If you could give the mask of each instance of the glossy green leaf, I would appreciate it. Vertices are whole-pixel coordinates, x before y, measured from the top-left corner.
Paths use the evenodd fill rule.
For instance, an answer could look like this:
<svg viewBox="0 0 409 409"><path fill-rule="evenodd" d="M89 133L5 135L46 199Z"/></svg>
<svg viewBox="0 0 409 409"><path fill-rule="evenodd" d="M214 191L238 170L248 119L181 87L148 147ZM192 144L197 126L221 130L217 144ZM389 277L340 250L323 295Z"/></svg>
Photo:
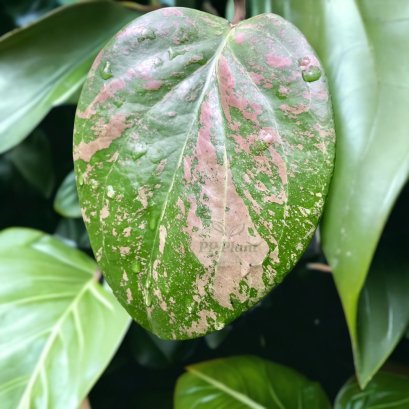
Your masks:
<svg viewBox="0 0 409 409"><path fill-rule="evenodd" d="M364 287L362 291L359 304L357 325L359 356L359 375L362 383L369 381L391 353L400 339L404 334L409 323L409 259L408 255L409 243L409 215L407 210L409 202L409 184L398 201L384 231Z"/></svg>
<svg viewBox="0 0 409 409"><path fill-rule="evenodd" d="M284 20L274 15L261 15L233 27L224 19L190 9L166 8L139 18L115 36L97 57L82 93L76 117L74 141L74 155L79 197L94 253L108 281L122 304L141 325L163 338L182 339L196 337L221 328L262 299L292 268L310 241L320 217L332 172L334 155L334 135L331 108L324 75L313 51L298 30Z"/></svg>
<svg viewBox="0 0 409 409"><path fill-rule="evenodd" d="M63 218L59 223L54 233L54 235L58 237L72 247L76 247L86 249L90 249L90 244L88 236L83 220L80 218Z"/></svg>
<svg viewBox="0 0 409 409"><path fill-rule="evenodd" d="M363 391L355 379L351 379L341 390L338 395L335 402L334 409L407 409L409 406L409 377L385 372L379 372Z"/></svg>
<svg viewBox="0 0 409 409"><path fill-rule="evenodd" d="M256 357L244 356L209 361L187 367L188 372L180 377L177 383L175 393L175 409L218 409L222 408L237 409L300 409L304 408L315 409L329 409L330 405L326 396L319 384L310 381L291 369Z"/></svg>
<svg viewBox="0 0 409 409"><path fill-rule="evenodd" d="M4 152L17 144L27 136L53 106L63 103L82 86L85 77L97 52L116 31L141 13L133 10L126 9L120 5L109 1L91 1L61 8L25 28L11 32L0 39L0 95L4 96L0 100L0 152Z"/></svg>
<svg viewBox="0 0 409 409"><path fill-rule="evenodd" d="M26 181L37 190L46 198L50 197L52 191L55 183L55 177L50 144L45 134L37 129L26 141L8 152L6 156L16 168Z"/></svg>
<svg viewBox="0 0 409 409"><path fill-rule="evenodd" d="M335 115L335 120L338 138L336 167L325 215L322 232L324 250L334 272L334 276L346 315L354 349L357 372L363 385L368 381L369 368L360 353L357 323L359 300L376 247L387 218L398 195L409 174L409 118L407 114L409 103L409 80L407 42L409 35L409 3L404 0L389 1L383 0L321 0L293 1L281 0L274 2L276 11L281 13L301 29L318 52L328 74ZM382 360L387 357L379 355L378 359Z"/></svg>
<svg viewBox="0 0 409 409"><path fill-rule="evenodd" d="M141 365L150 368L166 368L186 360L194 351L197 345L198 340L178 341L160 339L150 332L145 330L136 324L130 329L129 339L129 343L133 358Z"/></svg>
<svg viewBox="0 0 409 409"><path fill-rule="evenodd" d="M74 218L81 217L81 209L79 204L77 190L76 188L74 172L72 170L66 177L57 191L56 196L54 202L54 208L56 212L65 217Z"/></svg>
<svg viewBox="0 0 409 409"><path fill-rule="evenodd" d="M129 318L112 294L103 289L97 281L97 267L94 261L84 254L41 232L27 229L9 229L0 233L0 320L1 324L0 339L0 386L1 406L5 408L27 409L32 408L77 409L112 357L128 326Z"/></svg>

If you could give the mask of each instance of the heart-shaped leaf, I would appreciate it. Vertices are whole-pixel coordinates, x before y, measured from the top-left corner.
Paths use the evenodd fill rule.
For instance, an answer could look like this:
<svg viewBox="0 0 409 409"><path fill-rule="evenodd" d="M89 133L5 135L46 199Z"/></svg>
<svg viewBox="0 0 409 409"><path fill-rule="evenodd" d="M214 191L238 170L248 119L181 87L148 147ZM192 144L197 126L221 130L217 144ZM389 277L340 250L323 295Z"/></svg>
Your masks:
<svg viewBox="0 0 409 409"><path fill-rule="evenodd" d="M76 189L74 172L70 172L65 178L58 190L54 202L54 207L55 211L65 217L72 218L81 217L81 211L78 200L77 189Z"/></svg>
<svg viewBox="0 0 409 409"><path fill-rule="evenodd" d="M179 378L175 392L175 409L185 409L198 408L214 409L225 408L244 409L248 408L257 409L300 409L304 408L329 409L330 405L326 396L319 384L310 381L291 369L256 357L245 356L215 360L189 366L186 373Z"/></svg>
<svg viewBox="0 0 409 409"><path fill-rule="evenodd" d="M8 229L0 233L0 279L2 284L0 290L0 385L1 407L22 409L33 408L77 409L109 362L120 342L129 324L129 317L110 292L103 289L96 279L97 264L84 254L41 232L28 229Z"/></svg>
<svg viewBox="0 0 409 409"><path fill-rule="evenodd" d="M75 123L74 156L80 201L95 255L114 292L133 317L142 325L161 337L179 339L195 337L222 327L263 298L294 265L308 244L320 217L333 167L334 151L334 134L330 102L324 75L314 52L296 28L278 16L267 14L233 25L221 18L189 9L168 8L140 17L117 34L97 57L82 93Z"/></svg>

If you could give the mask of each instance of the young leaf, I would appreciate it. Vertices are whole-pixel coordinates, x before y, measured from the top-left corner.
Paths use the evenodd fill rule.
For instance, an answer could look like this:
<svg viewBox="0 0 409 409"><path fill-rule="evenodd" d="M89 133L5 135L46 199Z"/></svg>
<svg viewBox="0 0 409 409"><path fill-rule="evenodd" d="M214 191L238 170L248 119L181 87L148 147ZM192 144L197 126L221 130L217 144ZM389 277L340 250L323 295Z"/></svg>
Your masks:
<svg viewBox="0 0 409 409"><path fill-rule="evenodd" d="M116 31L142 12L131 11L113 2L105 1L88 1L61 8L28 26L5 35L0 40L0 95L8 97L0 98L0 153L6 151L20 142L29 134L53 106L63 103L81 87L86 75L97 52Z"/></svg>
<svg viewBox="0 0 409 409"><path fill-rule="evenodd" d="M209 409L230 408L243 409L247 408L258 409L282 409L286 408L297 409L307 408L322 409L329 409L330 405L326 395L318 384L310 381L290 368L285 367L256 357L244 356L214 360L186 367L188 372L178 379L175 392L175 409L205 408Z"/></svg>
<svg viewBox="0 0 409 409"><path fill-rule="evenodd" d="M65 217L74 218L81 217L81 211L78 199L77 190L76 188L74 172L72 170L65 178L58 190L54 202L54 208L56 212Z"/></svg>
<svg viewBox="0 0 409 409"><path fill-rule="evenodd" d="M322 229L323 247L334 272L334 276L345 312L354 349L357 374L363 386L368 381L376 366L369 367L366 361L364 370L359 350L358 317L359 300L377 244L390 211L409 174L409 117L407 113L409 104L409 71L402 68L409 65L409 55L407 51L407 39L409 35L409 3L404 0L398 0L391 6L390 2L383 0L335 0L330 2L323 0L288 1L278 0L273 3L276 9L300 28L314 46L323 62L329 77L338 137L336 166ZM385 360L386 356L381 355L372 362ZM383 351L390 351L389 347Z"/></svg>
<svg viewBox="0 0 409 409"><path fill-rule="evenodd" d="M408 256L409 234L409 215L407 211L409 202L409 184L399 199L385 228L359 300L357 329L358 337L357 358L359 379L364 385L368 382L388 357L404 334L409 323L409 260Z"/></svg>
<svg viewBox="0 0 409 409"><path fill-rule="evenodd" d="M23 229L9 229L0 233L0 325L0 391L2 407L24 409L33 408L74 409L78 407L109 362L120 342L129 324L128 316L112 295L101 287L95 276L97 269L95 262L84 254L65 245L58 240L35 230Z"/></svg>
<svg viewBox="0 0 409 409"><path fill-rule="evenodd" d="M52 191L55 183L55 177L50 144L45 134L39 130L35 130L31 136L21 144L10 151L5 155L13 164L26 181L40 192L46 198L50 197Z"/></svg>
<svg viewBox="0 0 409 409"><path fill-rule="evenodd" d="M409 377L385 372L380 372L366 387L363 391L355 379L349 380L341 390L338 395L335 402L334 409L355 409L359 408L388 409L407 409L409 406Z"/></svg>
<svg viewBox="0 0 409 409"><path fill-rule="evenodd" d="M270 14L262 15L233 26L224 19L190 9L168 8L144 15L118 33L97 57L82 93L76 117L74 141L74 158L80 201L95 255L114 292L132 316L142 325L161 337L179 339L196 337L222 327L259 301L284 277L301 255L313 234L321 214L333 167L334 137L331 108L324 75L315 54L299 31L280 17Z"/></svg>

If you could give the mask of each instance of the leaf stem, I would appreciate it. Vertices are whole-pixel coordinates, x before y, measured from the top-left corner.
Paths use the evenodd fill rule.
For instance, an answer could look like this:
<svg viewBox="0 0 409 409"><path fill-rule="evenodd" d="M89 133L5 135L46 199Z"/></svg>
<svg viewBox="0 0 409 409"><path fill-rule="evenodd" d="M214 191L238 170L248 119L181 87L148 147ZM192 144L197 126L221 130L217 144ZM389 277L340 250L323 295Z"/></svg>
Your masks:
<svg viewBox="0 0 409 409"><path fill-rule="evenodd" d="M246 0L234 0L234 14L233 18L231 22L234 26L235 25L239 23L246 18Z"/></svg>

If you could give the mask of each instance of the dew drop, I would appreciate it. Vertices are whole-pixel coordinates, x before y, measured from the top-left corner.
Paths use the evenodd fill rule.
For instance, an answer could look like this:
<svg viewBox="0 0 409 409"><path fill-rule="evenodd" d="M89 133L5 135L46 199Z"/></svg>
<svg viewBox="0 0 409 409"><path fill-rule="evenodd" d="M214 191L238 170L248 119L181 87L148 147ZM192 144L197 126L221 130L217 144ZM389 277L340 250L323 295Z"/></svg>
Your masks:
<svg viewBox="0 0 409 409"><path fill-rule="evenodd" d="M147 151L146 149L142 149L135 151L135 152L133 156L134 160L138 160L139 159L145 155Z"/></svg>
<svg viewBox="0 0 409 409"><path fill-rule="evenodd" d="M308 69L304 70L303 69L302 76L304 81L307 82L313 82L318 80L321 76L321 71L319 67L315 66L310 66Z"/></svg>
<svg viewBox="0 0 409 409"><path fill-rule="evenodd" d="M82 186L84 183L84 178L82 174L81 173L78 177L78 179L77 179L80 186Z"/></svg>
<svg viewBox="0 0 409 409"><path fill-rule="evenodd" d="M113 76L111 69L111 65L109 61L106 61L106 62L103 68L100 73L102 78L105 80L107 80Z"/></svg>
<svg viewBox="0 0 409 409"><path fill-rule="evenodd" d="M145 291L144 294L144 301L146 306L149 307L152 305L152 297L150 292L149 291Z"/></svg>
<svg viewBox="0 0 409 409"><path fill-rule="evenodd" d="M137 261L135 261L132 266L132 271L136 273L140 272L141 270L141 264Z"/></svg>
<svg viewBox="0 0 409 409"><path fill-rule="evenodd" d="M137 41L140 43L146 40L152 40L156 39L156 35L154 31L150 29L145 29L138 38Z"/></svg>

